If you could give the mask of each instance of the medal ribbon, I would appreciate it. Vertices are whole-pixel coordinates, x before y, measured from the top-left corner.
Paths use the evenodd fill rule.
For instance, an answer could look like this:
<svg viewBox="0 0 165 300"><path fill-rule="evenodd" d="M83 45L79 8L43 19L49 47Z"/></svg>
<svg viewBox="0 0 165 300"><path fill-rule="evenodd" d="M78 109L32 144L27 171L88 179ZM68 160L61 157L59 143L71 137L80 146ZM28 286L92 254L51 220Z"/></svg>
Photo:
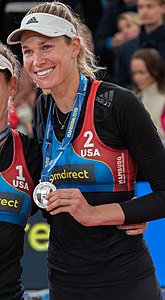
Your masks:
<svg viewBox="0 0 165 300"><path fill-rule="evenodd" d="M55 151L53 153L52 148L52 139L54 132L52 123L51 118L53 106L52 102L49 110L45 136L43 145L42 149L43 157L43 169L41 175L41 182L44 181L48 181L50 180L51 172L53 168L56 164L59 159L64 152L67 147L70 143L74 135L74 134L79 117L84 99L86 93L88 80L87 79L81 72L80 75L80 81L78 89L78 91L75 97L72 111L70 116L68 125L66 131L65 136L61 143L59 148Z"/></svg>
<svg viewBox="0 0 165 300"><path fill-rule="evenodd" d="M0 132L0 142L1 142L9 135L10 125L8 122L8 126L4 129L1 131Z"/></svg>

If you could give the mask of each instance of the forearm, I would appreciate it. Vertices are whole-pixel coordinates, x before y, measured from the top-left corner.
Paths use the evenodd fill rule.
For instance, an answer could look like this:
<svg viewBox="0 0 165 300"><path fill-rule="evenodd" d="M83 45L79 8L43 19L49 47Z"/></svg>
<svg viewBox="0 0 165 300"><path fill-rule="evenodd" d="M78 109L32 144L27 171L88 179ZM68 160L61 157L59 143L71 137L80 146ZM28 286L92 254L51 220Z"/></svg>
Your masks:
<svg viewBox="0 0 165 300"><path fill-rule="evenodd" d="M136 198L133 198L127 201L121 202L120 204L116 203L100 205L93 207L93 211L91 217L89 226L108 225L134 224L137 223L146 222L158 219L165 217L165 191L160 191L158 192L154 192L144 196Z"/></svg>
<svg viewBox="0 0 165 300"><path fill-rule="evenodd" d="M93 226L108 225L119 225L123 224L125 220L125 216L123 211L121 207L118 203L112 203L114 204L109 204L94 206L93 208L93 212L89 221L89 226Z"/></svg>

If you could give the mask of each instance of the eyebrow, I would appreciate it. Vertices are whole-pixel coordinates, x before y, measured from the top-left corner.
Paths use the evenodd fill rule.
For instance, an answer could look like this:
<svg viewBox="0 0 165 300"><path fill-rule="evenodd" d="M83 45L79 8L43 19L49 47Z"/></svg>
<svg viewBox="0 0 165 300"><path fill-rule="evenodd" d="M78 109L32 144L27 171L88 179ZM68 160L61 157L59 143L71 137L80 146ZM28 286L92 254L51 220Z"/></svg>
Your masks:
<svg viewBox="0 0 165 300"><path fill-rule="evenodd" d="M46 39L45 41L42 41L38 43L41 45L41 46L45 44L47 41ZM30 48L28 46L24 45L20 46L23 48L21 49Z"/></svg>

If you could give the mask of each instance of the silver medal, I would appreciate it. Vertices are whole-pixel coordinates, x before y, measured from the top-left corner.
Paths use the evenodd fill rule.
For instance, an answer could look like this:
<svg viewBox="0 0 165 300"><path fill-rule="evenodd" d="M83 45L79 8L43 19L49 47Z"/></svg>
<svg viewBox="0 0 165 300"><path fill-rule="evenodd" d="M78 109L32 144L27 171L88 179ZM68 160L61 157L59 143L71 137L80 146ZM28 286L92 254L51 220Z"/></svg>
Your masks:
<svg viewBox="0 0 165 300"><path fill-rule="evenodd" d="M56 190L56 189L55 185L49 182L40 182L35 188L33 192L33 197L34 201L38 207L45 209L47 206L47 202L48 202L45 198L49 193Z"/></svg>

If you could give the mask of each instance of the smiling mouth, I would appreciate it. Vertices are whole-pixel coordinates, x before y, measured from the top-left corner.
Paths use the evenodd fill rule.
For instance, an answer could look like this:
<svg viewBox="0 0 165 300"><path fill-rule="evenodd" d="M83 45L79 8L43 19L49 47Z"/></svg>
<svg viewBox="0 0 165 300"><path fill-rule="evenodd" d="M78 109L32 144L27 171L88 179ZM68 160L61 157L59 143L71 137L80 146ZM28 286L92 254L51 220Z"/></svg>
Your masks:
<svg viewBox="0 0 165 300"><path fill-rule="evenodd" d="M49 74L52 73L55 68L51 68L46 70L36 72L36 75L39 77L44 77L44 76Z"/></svg>

